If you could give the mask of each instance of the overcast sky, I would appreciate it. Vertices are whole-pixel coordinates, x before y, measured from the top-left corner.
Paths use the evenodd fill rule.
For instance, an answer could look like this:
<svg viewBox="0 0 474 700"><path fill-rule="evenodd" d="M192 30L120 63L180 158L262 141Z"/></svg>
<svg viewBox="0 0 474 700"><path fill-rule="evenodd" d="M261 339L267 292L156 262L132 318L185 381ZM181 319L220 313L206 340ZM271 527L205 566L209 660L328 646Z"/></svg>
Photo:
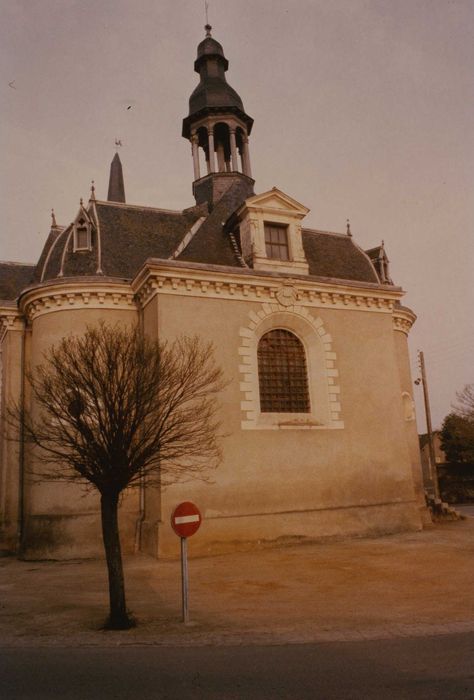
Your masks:
<svg viewBox="0 0 474 700"><path fill-rule="evenodd" d="M214 37L222 43L230 65L228 81L241 95L246 111L256 120L249 145L257 193L276 186L311 209L305 225L342 232L349 217L356 242L366 249L385 241L394 281L408 291L404 301L419 315L409 340L414 367L418 347L425 352L435 427L439 426L463 384L474 381L473 267L474 117L474 0L209 0L209 15ZM193 70L197 44L204 36L204 0L0 0L1 200L2 221L0 259L36 263L49 230L51 206L55 208L58 223L67 224L75 217L80 197L88 198L91 179L95 179L98 198L106 199L109 164L114 154L114 138L121 138L127 202L176 209L192 206L192 162L189 143L181 137L181 124L198 77ZM420 433L425 428L420 389L415 388Z"/></svg>

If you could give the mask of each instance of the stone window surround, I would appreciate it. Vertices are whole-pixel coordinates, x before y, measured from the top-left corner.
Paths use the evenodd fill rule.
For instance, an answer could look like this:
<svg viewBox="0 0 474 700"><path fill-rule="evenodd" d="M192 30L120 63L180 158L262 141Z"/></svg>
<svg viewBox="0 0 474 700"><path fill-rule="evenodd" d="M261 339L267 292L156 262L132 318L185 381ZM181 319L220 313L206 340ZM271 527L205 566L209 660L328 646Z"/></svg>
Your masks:
<svg viewBox="0 0 474 700"><path fill-rule="evenodd" d="M240 389L242 397L241 404L242 417L241 426L242 430L253 429L340 429L345 426L341 418L340 387L336 382L338 375L336 364L336 354L332 349L332 338L326 330L320 317L314 318L305 307L295 307L283 310L277 304L262 304L258 311L249 311L249 324L240 328L239 333L241 340L239 349L240 361L239 370L241 378ZM281 328L295 334L304 346L307 361L308 385L311 409L309 413L261 413L260 406L257 353L258 342L265 333L275 328Z"/></svg>

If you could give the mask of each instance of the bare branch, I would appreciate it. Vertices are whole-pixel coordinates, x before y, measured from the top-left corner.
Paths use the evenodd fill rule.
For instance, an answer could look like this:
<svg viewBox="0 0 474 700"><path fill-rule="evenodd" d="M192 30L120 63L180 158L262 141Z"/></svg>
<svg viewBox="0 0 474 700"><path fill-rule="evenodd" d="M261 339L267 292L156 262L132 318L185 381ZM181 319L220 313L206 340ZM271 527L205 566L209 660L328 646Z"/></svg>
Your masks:
<svg viewBox="0 0 474 700"><path fill-rule="evenodd" d="M212 345L204 343L197 337L182 337L171 343L159 343L144 336L139 329L101 324L96 327L89 327L84 335L67 337L45 354L43 363L28 375L37 411L34 418L30 415L22 416L25 436L34 445L39 467L35 472L41 479L60 479L87 482L103 493L118 493L144 476L164 484L192 478L207 479L209 471L217 466L221 458L218 433L219 429L217 395L225 385L221 370L215 365ZM17 422L21 419L16 407L9 413Z"/></svg>

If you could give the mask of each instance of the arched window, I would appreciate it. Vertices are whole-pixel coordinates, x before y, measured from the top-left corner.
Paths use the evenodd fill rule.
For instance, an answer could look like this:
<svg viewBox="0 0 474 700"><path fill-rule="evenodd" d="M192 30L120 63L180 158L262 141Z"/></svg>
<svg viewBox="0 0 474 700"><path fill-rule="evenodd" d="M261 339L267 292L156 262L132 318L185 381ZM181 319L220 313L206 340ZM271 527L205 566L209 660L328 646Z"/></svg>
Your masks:
<svg viewBox="0 0 474 700"><path fill-rule="evenodd" d="M258 368L261 412L310 412L310 407L305 352L302 343L293 333L282 329L276 329L268 332L260 339L258 346Z"/></svg>

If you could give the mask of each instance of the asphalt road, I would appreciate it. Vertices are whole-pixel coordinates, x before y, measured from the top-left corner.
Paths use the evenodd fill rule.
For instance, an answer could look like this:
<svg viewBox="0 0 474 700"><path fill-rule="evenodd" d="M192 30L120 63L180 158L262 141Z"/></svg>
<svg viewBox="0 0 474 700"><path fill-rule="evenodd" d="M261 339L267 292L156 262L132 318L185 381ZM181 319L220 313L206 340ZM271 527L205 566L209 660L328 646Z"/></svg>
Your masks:
<svg viewBox="0 0 474 700"><path fill-rule="evenodd" d="M463 515L469 517L474 517L474 503L470 503L468 504L454 504L453 507Z"/></svg>
<svg viewBox="0 0 474 700"><path fill-rule="evenodd" d="M340 700L472 700L474 696L474 633L456 635L363 642L276 646L183 647L125 646L114 648L83 647L79 648L18 648L0 649L0 699L5 700L42 700L56 698L63 700L127 699L154 700L258 700Z"/></svg>

